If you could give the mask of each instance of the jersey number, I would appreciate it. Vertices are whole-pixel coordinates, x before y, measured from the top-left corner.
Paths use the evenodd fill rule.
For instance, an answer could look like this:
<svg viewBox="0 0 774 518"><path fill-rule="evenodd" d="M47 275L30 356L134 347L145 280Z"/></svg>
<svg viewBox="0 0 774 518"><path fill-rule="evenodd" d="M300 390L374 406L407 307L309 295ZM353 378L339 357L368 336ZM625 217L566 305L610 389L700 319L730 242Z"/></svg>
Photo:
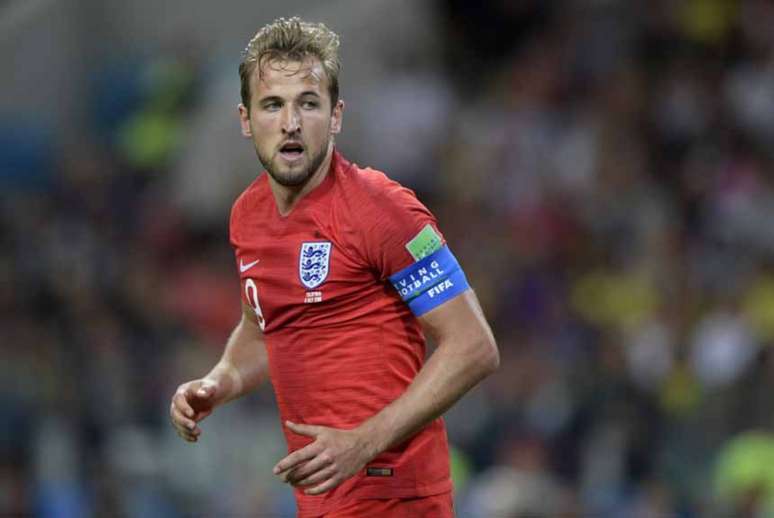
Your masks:
<svg viewBox="0 0 774 518"><path fill-rule="evenodd" d="M261 330L263 331L265 327L265 320L263 316L258 297L257 287L253 279L248 278L245 282L245 292L246 298L249 304L254 310Z"/></svg>

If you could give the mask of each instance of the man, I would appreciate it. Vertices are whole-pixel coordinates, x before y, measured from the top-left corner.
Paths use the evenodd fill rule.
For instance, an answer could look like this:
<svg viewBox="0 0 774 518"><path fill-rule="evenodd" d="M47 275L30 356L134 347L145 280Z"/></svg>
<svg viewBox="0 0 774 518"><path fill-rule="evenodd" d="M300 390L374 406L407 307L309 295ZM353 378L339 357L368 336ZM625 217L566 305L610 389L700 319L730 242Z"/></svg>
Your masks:
<svg viewBox="0 0 774 518"><path fill-rule="evenodd" d="M195 443L202 432L197 424L221 404L249 393L269 377L273 384L290 453L274 467L274 474L294 486L300 516L453 516L447 440L441 413L498 366L499 358L494 339L477 300L429 211L408 191L379 172L351 164L335 150L334 135L340 132L344 105L338 94L338 37L323 25L282 18L261 29L249 44L240 67L242 103L238 107L243 135L251 140L267 174L260 175L234 203L229 228L241 279L242 317L228 341L221 360L205 377L182 384L173 397L170 411L173 424L182 438ZM435 339L438 348L424 364L425 343L422 331Z"/></svg>

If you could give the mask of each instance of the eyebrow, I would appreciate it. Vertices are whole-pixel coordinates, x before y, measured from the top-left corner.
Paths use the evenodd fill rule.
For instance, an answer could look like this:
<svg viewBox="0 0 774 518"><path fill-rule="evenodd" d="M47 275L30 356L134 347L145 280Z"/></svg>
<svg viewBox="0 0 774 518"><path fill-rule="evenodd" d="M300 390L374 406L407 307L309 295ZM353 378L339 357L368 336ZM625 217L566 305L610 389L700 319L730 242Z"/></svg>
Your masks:
<svg viewBox="0 0 774 518"><path fill-rule="evenodd" d="M281 96L271 95L262 98L258 100L258 104L263 104L267 102L274 101L283 102L284 100ZM298 94L297 98L301 98L307 96L312 96L320 98L319 92L311 91L304 91Z"/></svg>
<svg viewBox="0 0 774 518"><path fill-rule="evenodd" d="M280 103L283 99L281 97L277 96L267 96L260 99L258 100L259 104L263 104L267 102L274 101L280 101Z"/></svg>

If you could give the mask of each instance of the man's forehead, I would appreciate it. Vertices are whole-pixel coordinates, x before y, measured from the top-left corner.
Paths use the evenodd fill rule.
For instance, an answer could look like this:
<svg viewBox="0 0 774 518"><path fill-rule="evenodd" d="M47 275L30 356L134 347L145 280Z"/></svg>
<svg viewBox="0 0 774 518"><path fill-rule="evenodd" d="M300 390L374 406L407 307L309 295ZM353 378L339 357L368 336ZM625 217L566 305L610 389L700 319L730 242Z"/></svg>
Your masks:
<svg viewBox="0 0 774 518"><path fill-rule="evenodd" d="M284 83L299 81L309 86L313 85L321 88L326 78L325 72L318 58L314 57L308 57L301 60L297 60L285 58L269 58L261 61L256 69L258 77L258 81L264 88L276 83Z"/></svg>

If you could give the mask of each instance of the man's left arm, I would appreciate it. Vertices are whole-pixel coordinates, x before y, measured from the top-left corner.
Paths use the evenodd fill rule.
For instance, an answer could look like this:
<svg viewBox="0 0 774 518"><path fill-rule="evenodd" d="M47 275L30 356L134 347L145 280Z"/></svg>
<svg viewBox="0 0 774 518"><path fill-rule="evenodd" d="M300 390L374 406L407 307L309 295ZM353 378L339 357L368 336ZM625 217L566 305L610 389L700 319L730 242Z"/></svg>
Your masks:
<svg viewBox="0 0 774 518"><path fill-rule="evenodd" d="M493 335L473 290L467 290L419 317L425 332L435 340L437 347L405 392L397 399L355 429L343 430L320 426L285 423L293 432L315 438L312 443L288 455L275 466L274 473L294 485L308 488L305 492L309 494L319 494L331 489L355 474L380 453L412 436L433 420L440 416L463 395L499 366L499 355Z"/></svg>

